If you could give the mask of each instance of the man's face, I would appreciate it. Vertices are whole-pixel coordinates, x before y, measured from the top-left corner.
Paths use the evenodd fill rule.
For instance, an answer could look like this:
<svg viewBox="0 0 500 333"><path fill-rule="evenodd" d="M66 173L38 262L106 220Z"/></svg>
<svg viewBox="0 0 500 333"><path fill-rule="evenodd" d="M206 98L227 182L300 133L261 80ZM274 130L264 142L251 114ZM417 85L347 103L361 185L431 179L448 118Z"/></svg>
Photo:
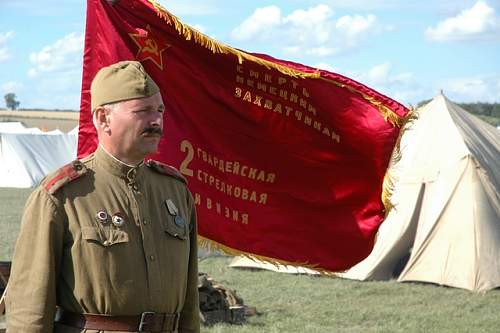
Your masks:
<svg viewBox="0 0 500 333"><path fill-rule="evenodd" d="M128 160L141 160L149 154L156 152L163 130L163 118L164 106L161 95L162 94L158 93L150 97L125 101L119 103L112 109L108 115L108 143L114 152L118 153L119 156Z"/></svg>

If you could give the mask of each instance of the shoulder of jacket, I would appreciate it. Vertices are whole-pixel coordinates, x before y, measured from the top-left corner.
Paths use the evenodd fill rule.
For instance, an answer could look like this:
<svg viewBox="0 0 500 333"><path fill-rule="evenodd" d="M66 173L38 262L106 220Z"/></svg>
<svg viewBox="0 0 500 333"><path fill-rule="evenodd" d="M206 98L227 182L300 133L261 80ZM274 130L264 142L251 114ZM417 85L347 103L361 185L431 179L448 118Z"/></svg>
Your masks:
<svg viewBox="0 0 500 333"><path fill-rule="evenodd" d="M187 181L185 177L174 167L154 160L149 160L146 164L149 168L158 173L176 178L182 182L187 185Z"/></svg>
<svg viewBox="0 0 500 333"><path fill-rule="evenodd" d="M86 174L88 170L86 166L79 160L74 160L59 169L50 175L45 178L41 185L46 192L53 195L60 189L71 182L81 177Z"/></svg>

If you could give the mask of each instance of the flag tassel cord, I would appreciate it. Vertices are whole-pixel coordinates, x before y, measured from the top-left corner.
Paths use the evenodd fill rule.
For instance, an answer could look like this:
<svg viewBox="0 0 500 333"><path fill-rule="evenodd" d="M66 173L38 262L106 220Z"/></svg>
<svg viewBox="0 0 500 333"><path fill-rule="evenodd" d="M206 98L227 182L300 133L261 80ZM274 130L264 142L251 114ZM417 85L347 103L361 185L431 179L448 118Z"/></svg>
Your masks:
<svg viewBox="0 0 500 333"><path fill-rule="evenodd" d="M365 94L353 87L340 82L322 77L320 71L310 72L304 72L276 63L266 60L236 49L222 43L202 33L183 23L174 15L169 12L158 3L157 0L148 0L155 10L158 16L176 29L179 34L183 35L186 40L194 40L194 42L210 50L214 53L228 54L232 54L236 55L240 64L245 60L253 62L263 66L269 69L274 69L288 76L299 78L306 78L321 79L329 82L339 87L347 89L351 92L361 95L362 97L377 108L385 120L390 122L394 126L402 126L406 121L406 117L401 117L381 102L377 100L373 97Z"/></svg>
<svg viewBox="0 0 500 333"><path fill-rule="evenodd" d="M401 128L400 132L392 153L388 168L383 181L383 188L381 198L384 208L385 218L394 206L391 201L394 190L394 188L397 178L394 173L398 163L401 159L401 139L405 132L410 129L412 124L418 117L417 112L416 114L412 108L409 113L405 116L400 124ZM301 267L310 269L319 273L322 275L333 276L344 271L335 272L319 268L315 265L307 263L300 263L290 262L273 258L253 254L238 250L227 246L202 236L198 235L198 242L201 247L208 250L218 250L230 255L237 256L242 256L250 259L254 261L259 260L269 263L277 267L283 266Z"/></svg>
<svg viewBox="0 0 500 333"><path fill-rule="evenodd" d="M391 199L394 192L395 185L398 179L395 174L396 172L398 162L401 160L401 140L405 132L410 129L413 122L418 119L418 115L410 106L410 110L402 120L399 126L401 129L398 136L396 143L393 149L389 163L383 182L383 186L381 198L384 208L385 218L389 214L390 210L394 208L394 206Z"/></svg>
<svg viewBox="0 0 500 333"><path fill-rule="evenodd" d="M272 264L277 268L280 268L280 266L286 266L306 268L326 276L333 276L338 272L334 272L317 267L318 266L306 263L302 263L290 262L286 261L259 255L253 254L235 249L199 235L198 236L198 244L203 248L207 250L215 250L221 251L229 255L234 256L242 256L254 261L260 261Z"/></svg>
<svg viewBox="0 0 500 333"><path fill-rule="evenodd" d="M401 159L401 139L405 132L410 129L412 124L418 117L417 113L411 108L400 124L401 128L400 132L392 153L388 168L384 177L381 198L384 207L385 219L394 206L391 200L397 178L395 175L395 171L397 164ZM218 250L233 256L242 256L250 259L254 261L258 260L269 263L279 268L280 266L303 267L320 273L321 275L334 276L345 271L334 272L320 268L315 265L307 263L296 263L258 255L249 253L232 248L202 236L198 235L198 242L201 247L208 250Z"/></svg>
<svg viewBox="0 0 500 333"><path fill-rule="evenodd" d="M400 144L401 138L411 122L416 119L416 114L411 110L403 117L398 115L382 102L373 97L368 95L349 85L328 78L322 77L320 71L310 72L304 72L266 60L236 49L219 42L183 23L174 15L169 12L158 3L157 0L147 0L153 7L159 17L163 19L166 23L174 27L179 34L183 36L186 40L194 40L194 42L210 50L214 53L231 54L236 55L240 64L245 60L256 63L270 69L274 69L288 76L299 78L310 78L323 80L361 96L378 109L383 118L393 126L401 128L396 144L393 150L388 168L384 177L381 199L384 206L385 217L393 207L391 200L395 184L397 180L394 174L394 169L397 163L401 158L401 149ZM284 262L274 259L253 255L236 250L202 237L200 244L219 249L227 253L246 256L252 259L252 257L258 259L278 265L282 264L285 265L307 267L314 270L318 270L314 265L291 263ZM331 274L331 272L319 270L323 274Z"/></svg>

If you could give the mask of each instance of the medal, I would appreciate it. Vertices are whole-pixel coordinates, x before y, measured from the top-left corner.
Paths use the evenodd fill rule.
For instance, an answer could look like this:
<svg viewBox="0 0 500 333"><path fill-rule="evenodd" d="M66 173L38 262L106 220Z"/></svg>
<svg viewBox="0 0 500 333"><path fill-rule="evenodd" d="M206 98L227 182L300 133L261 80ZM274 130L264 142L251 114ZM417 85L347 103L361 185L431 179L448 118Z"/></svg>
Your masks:
<svg viewBox="0 0 500 333"><path fill-rule="evenodd" d="M177 226L182 228L182 226L183 228L185 223L183 219L180 215L176 215L174 221Z"/></svg>
<svg viewBox="0 0 500 333"><path fill-rule="evenodd" d="M174 203L171 199L167 199L166 201L165 199L165 204L170 215L173 216L174 216L174 222L176 226L182 228L185 226L185 222L182 216L180 216L178 208L176 207Z"/></svg>
<svg viewBox="0 0 500 333"><path fill-rule="evenodd" d="M115 213L112 217L112 224L117 227L121 227L124 223L125 221L121 213Z"/></svg>
<svg viewBox="0 0 500 333"><path fill-rule="evenodd" d="M96 217L97 221L101 223L102 224L106 224L108 219L108 215L106 211L104 210L102 210L96 213Z"/></svg>
<svg viewBox="0 0 500 333"><path fill-rule="evenodd" d="M175 216L178 214L178 210L177 208L171 199L167 199L165 202L165 204L168 210L170 215Z"/></svg>

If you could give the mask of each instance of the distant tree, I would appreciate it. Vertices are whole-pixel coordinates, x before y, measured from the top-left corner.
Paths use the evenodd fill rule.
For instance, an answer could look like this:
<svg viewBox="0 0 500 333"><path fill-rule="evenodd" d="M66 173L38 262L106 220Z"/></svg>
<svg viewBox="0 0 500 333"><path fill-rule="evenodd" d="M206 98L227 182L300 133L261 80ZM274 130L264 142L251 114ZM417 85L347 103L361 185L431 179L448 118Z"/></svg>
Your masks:
<svg viewBox="0 0 500 333"><path fill-rule="evenodd" d="M458 103L458 105L468 112L477 116L484 121L489 123L494 126L500 126L500 103L491 103L477 102L475 103ZM423 100L417 104L417 108L418 108L428 103L431 100Z"/></svg>
<svg viewBox="0 0 500 333"><path fill-rule="evenodd" d="M500 104L496 103L487 103L478 102L474 103L463 103L458 105L460 106L471 113L478 115L491 116L495 116L495 113L497 118L498 116L498 112L500 109Z"/></svg>
<svg viewBox="0 0 500 333"><path fill-rule="evenodd" d="M496 103L497 104L494 104L491 114L491 116L495 117L500 118L500 104Z"/></svg>
<svg viewBox="0 0 500 333"><path fill-rule="evenodd" d="M7 109L16 110L20 104L20 102L16 100L16 95L13 93L8 93L4 96Z"/></svg>

